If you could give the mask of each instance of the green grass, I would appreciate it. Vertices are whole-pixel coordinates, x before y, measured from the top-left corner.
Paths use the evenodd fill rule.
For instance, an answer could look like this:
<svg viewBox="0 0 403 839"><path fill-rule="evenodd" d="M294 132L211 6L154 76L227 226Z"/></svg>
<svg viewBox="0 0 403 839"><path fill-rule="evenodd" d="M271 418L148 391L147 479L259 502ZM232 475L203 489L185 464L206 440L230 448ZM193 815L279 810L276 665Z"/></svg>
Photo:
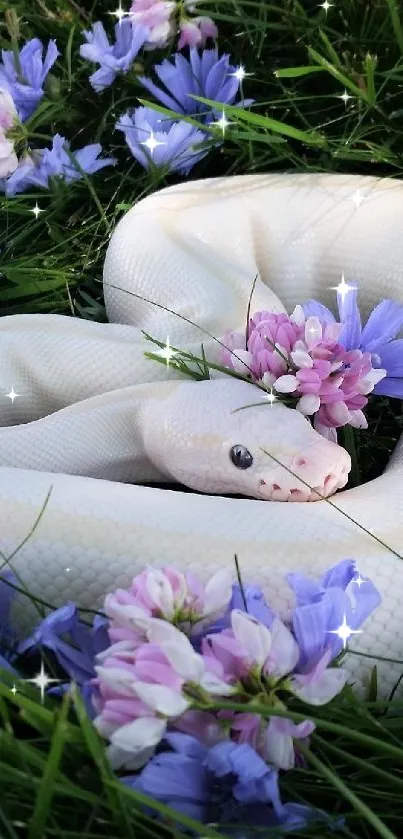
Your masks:
<svg viewBox="0 0 403 839"><path fill-rule="evenodd" d="M245 65L244 95L257 101L249 112L231 108L224 148L211 154L191 171L191 178L259 172L336 172L401 177L403 170L403 8L397 0L336 0L327 13L312 0L279 0L275 3L252 0L203 1L199 12L213 15L220 31L220 52L230 52L234 63ZM114 125L118 115L145 96L133 72L97 97L88 84L90 66L79 58L80 31L92 20L105 19L111 30L113 19L106 14L117 6L116 0L0 0L0 21L10 4L20 18L21 41L33 36L56 38L61 55L53 69L48 96L29 124L30 139L47 142L56 131L69 138L73 150L89 142L101 141L106 153L116 155L120 164L74 186L54 185L51 192L32 191L12 199L0 198L0 313L55 312L99 320L105 320L101 283L103 262L111 231L127 208L156 189L175 182L175 177L143 170L131 157ZM179 837L192 825L168 812L168 828L159 827L140 810L139 798L116 782L105 761L102 745L84 714L77 698L41 705L35 689L24 683L15 695L10 694L10 678L5 674L0 685L0 837L6 839L75 839ZM317 710L318 726L306 757L308 766L283 775L282 792L289 799L321 806L330 813L346 815L346 826L337 835L351 839L396 838L403 836L403 703L362 702L349 693L338 708ZM370 409L370 427L378 436L355 435L362 480L368 480L383 468L403 424L399 403L381 400ZM135 67L148 72L166 53L148 53ZM0 23L0 47L11 47L5 22ZM323 827L292 834L324 837ZM199 835L216 837L215 827L204 827ZM31 212L37 201L42 211L37 220ZM346 92L351 97L345 103L341 97Z"/></svg>
<svg viewBox="0 0 403 839"><path fill-rule="evenodd" d="M86 839L127 839L140 836L149 839L182 838L190 828L200 835L217 839L221 835L215 825L199 826L192 820L154 802L154 815L165 816L165 825L153 821L150 810L142 810L142 804L151 804L147 798L121 785L108 766L102 743L87 717L78 693L66 694L61 704L48 698L41 704L36 688L2 671L0 683L0 835L12 839L23 837L30 839L75 839L82 835ZM350 689L346 689L342 699L337 699L328 707L317 708L312 715L317 727L308 747L302 747L307 766L282 774L282 798L322 808L336 819L344 816L345 822L334 835L351 839L371 839L378 836L388 839L400 839L402 832L403 751L402 702L363 701L356 698ZM297 837L324 837L323 826L318 824L291 834ZM268 839L287 835L277 831L256 832ZM294 711L284 713L298 723L306 714ZM250 709L267 716L275 712L257 705ZM239 710L243 708L229 701L216 706ZM13 695L9 690L14 684L17 689Z"/></svg>

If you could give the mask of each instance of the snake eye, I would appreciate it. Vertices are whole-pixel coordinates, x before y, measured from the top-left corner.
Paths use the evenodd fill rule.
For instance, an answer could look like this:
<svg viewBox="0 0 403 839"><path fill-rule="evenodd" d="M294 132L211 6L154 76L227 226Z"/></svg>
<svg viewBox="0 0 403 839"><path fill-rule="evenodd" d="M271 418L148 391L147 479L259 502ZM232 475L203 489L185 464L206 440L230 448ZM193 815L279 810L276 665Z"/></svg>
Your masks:
<svg viewBox="0 0 403 839"><path fill-rule="evenodd" d="M249 451L245 446L239 444L235 444L230 450L230 456L232 461L236 467L242 469L246 469L250 467L253 462L253 457Z"/></svg>

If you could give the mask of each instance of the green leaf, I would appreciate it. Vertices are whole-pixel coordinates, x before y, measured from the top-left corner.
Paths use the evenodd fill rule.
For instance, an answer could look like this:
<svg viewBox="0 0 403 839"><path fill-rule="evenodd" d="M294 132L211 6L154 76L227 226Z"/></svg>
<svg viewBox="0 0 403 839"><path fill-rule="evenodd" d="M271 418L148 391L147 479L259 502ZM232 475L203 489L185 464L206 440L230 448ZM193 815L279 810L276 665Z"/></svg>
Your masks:
<svg viewBox="0 0 403 839"><path fill-rule="evenodd" d="M272 131L297 140L307 145L326 146L327 142L325 138L315 132L305 132L292 126L269 117L258 114L238 107L225 105L225 115L236 117L239 121L264 129ZM188 95L195 100L219 109L220 103L209 99L191 94Z"/></svg>
<svg viewBox="0 0 403 839"><path fill-rule="evenodd" d="M309 75L320 72L324 72L325 68L312 65L304 66L286 68L282 68L275 71L274 74L277 78L297 78L303 76Z"/></svg>
<svg viewBox="0 0 403 839"><path fill-rule="evenodd" d="M44 770L41 783L37 793L36 801L28 831L28 839L42 839L49 816L51 803L54 792L54 783L58 774L59 768L63 753L65 741L66 726L66 722L71 700L68 691L63 697L60 710L55 715L55 724L50 744L48 758Z"/></svg>
<svg viewBox="0 0 403 839"><path fill-rule="evenodd" d="M102 742L86 712L84 704L78 690L74 687L72 691L73 702L89 753L92 757L94 764L97 768L104 787L109 804L110 809L117 826L122 830L127 839L135 839L127 810L123 803L123 795L124 785L114 786L113 781L114 777L106 756L104 744Z"/></svg>

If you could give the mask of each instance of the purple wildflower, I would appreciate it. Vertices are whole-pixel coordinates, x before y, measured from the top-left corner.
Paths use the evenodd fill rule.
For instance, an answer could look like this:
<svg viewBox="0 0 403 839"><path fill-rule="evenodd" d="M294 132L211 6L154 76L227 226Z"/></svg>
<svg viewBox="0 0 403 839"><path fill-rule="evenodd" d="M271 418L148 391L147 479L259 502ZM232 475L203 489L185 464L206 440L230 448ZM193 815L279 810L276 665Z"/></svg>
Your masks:
<svg viewBox="0 0 403 839"><path fill-rule="evenodd" d="M89 80L93 88L98 92L103 90L113 82L118 73L127 73L140 50L149 36L149 29L126 18L115 25L115 44L111 45L101 22L93 23L92 30L83 32L87 42L80 47L80 53L81 57L100 65L100 68L91 75Z"/></svg>
<svg viewBox="0 0 403 839"><path fill-rule="evenodd" d="M13 52L2 50L2 61L0 65L0 86L8 91L14 101L21 121L28 119L35 110L44 93L43 86L45 80L59 53L55 41L50 40L44 58L43 56L44 46L38 38L34 38L26 43L19 53L20 72Z"/></svg>
<svg viewBox="0 0 403 839"><path fill-rule="evenodd" d="M191 98L192 94L213 100L225 104L243 107L251 104L253 100L245 100L236 102L240 81L234 74L237 68L229 63L230 55L224 54L219 58L217 48L209 50L203 50L200 54L197 48L191 48L189 59L177 54L172 61L166 59L154 69L164 88L159 87L152 81L144 77L139 77L139 81L164 106L180 114L191 115L199 115L206 124L210 123L222 111L213 109Z"/></svg>
<svg viewBox="0 0 403 839"><path fill-rule="evenodd" d="M331 654L329 660L333 659L343 650L343 640L335 632L343 623L344 617L349 628L356 631L379 605L381 601L380 594L369 579L361 576L357 571L354 560L346 559L334 566L317 582L296 573L287 575L287 579L296 596L297 604L292 617L293 630L301 652L297 670L305 672L315 666L329 649Z"/></svg>
<svg viewBox="0 0 403 839"><path fill-rule="evenodd" d="M275 618L275 614L268 605L262 590L257 585L245 585L241 591L239 584L234 584L232 588L232 596L224 615L220 617L213 623L204 628L203 635L212 634L230 628L231 624L231 614L234 609L244 611L270 629ZM191 638L193 645L198 649L202 638L201 634L196 636L192 635Z"/></svg>
<svg viewBox="0 0 403 839"><path fill-rule="evenodd" d="M75 681L80 688L89 715L93 717L94 713L91 698L94 691L92 683L96 675L94 667L96 656L105 650L109 643L107 631L107 621L100 616L96 615L91 629L81 622L77 608L73 602L69 602L64 606L52 612L45 618L41 622L30 636L18 645L18 654L22 655L27 653L31 655L44 649L53 653L59 665L71 680ZM65 691L70 686L66 684L51 689L49 693L57 694Z"/></svg>
<svg viewBox="0 0 403 839"><path fill-rule="evenodd" d="M283 830L301 829L313 818L327 818L325 814L295 803L282 804L280 797L277 771L265 763L248 744L239 745L226 741L207 749L192 737L178 733L165 736L172 750L161 753L151 759L139 776L129 776L121 779L126 785L174 808L179 812L205 823L225 823L226 827L237 825L242 826L240 836L247 837L255 835L256 828L281 826Z"/></svg>
<svg viewBox="0 0 403 839"><path fill-rule="evenodd" d="M177 122L163 118L155 111L149 108L140 107L124 114L116 125L116 129L123 132L128 146L136 160L146 169L153 165L157 167L167 166L170 172L178 171L182 174L187 175L196 163L208 154L209 148L195 151L192 146L208 141L208 136L204 132L183 121Z"/></svg>
<svg viewBox="0 0 403 839"><path fill-rule="evenodd" d="M383 299L372 311L365 326L363 328L357 303L357 286L348 286L349 290L337 294L339 320L344 325L338 340L347 350L357 349L370 353L373 367L386 369L388 375L375 385L373 392L376 395L384 395L401 399L403 395L403 339L393 340L403 327L403 306L396 301ZM335 318L328 308L314 300L310 300L302 307L306 316L317 316L322 322L330 324L335 323Z"/></svg>
<svg viewBox="0 0 403 839"><path fill-rule="evenodd" d="M53 139L52 148L32 151L30 155L20 160L18 168L9 178L0 180L0 187L9 197L22 192L32 186L44 188L49 188L49 182L51 177L58 177L69 183L82 178L82 171L86 174L92 174L105 167L117 163L114 158L98 159L103 147L99 144L90 144L69 155L69 144L64 137L57 134Z"/></svg>

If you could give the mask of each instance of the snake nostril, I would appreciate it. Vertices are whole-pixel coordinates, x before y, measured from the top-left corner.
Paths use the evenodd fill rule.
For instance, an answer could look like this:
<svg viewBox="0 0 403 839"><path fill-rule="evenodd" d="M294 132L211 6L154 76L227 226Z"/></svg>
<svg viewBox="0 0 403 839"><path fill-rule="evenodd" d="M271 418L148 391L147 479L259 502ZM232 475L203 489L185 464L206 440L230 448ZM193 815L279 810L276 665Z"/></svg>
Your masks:
<svg viewBox="0 0 403 839"><path fill-rule="evenodd" d="M266 486L266 481L262 479L260 481L260 486Z"/></svg>
<svg viewBox="0 0 403 839"><path fill-rule="evenodd" d="M302 466L306 465L307 462L305 458L303 457L298 457L295 462L296 466Z"/></svg>
<svg viewBox="0 0 403 839"><path fill-rule="evenodd" d="M324 487L326 487L330 482L333 478L333 476L331 472L330 475L329 473L325 479L324 483Z"/></svg>
<svg viewBox="0 0 403 839"><path fill-rule="evenodd" d="M275 490L280 490L281 488L278 484L274 483L272 484L272 488L273 492Z"/></svg>

